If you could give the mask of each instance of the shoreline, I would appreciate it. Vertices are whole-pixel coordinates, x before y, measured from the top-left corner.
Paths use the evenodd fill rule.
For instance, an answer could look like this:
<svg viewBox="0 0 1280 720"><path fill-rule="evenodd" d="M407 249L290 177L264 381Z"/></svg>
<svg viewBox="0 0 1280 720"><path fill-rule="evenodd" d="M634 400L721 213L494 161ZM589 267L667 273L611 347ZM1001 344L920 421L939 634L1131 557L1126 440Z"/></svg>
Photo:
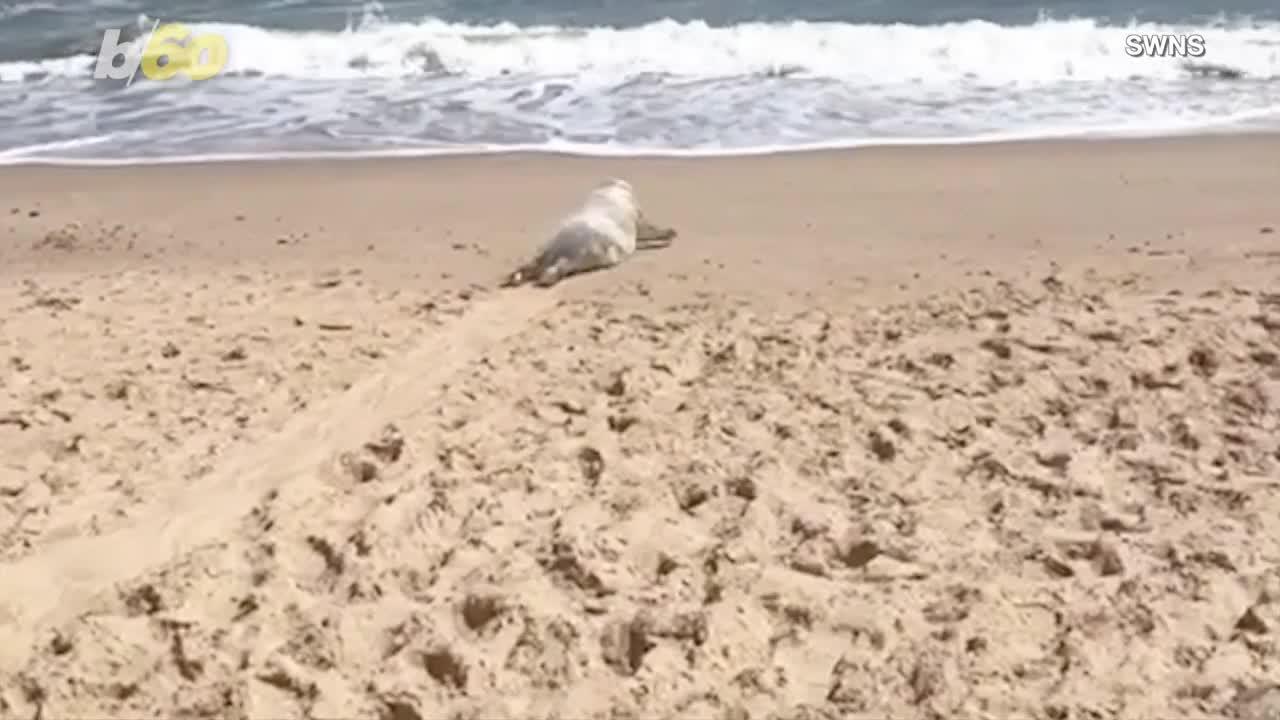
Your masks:
<svg viewBox="0 0 1280 720"><path fill-rule="evenodd" d="M1280 136L1280 128L1197 128L1164 131L1102 132L1087 130L1056 133L998 134L949 138L890 138L727 149L613 149L592 145L480 145L471 147L409 148L393 150L351 150L245 153L217 153L152 157L99 158L39 157L6 159L0 150L0 172L27 167L85 168L130 168L202 165L417 160L472 158L499 156L524 156L597 160L714 160L908 149L931 150L936 149L1076 143L1089 144L1195 141L1205 139L1236 138L1244 140Z"/></svg>
<svg viewBox="0 0 1280 720"><path fill-rule="evenodd" d="M643 254L619 271L569 284L569 294L592 293L622 277L657 284L679 298L689 291L681 277L701 277L725 289L753 294L846 294L850 288L901 287L911 294L936 282L951 287L991 268L1046 273L1051 266L1123 273L1143 265L1147 251L1184 259L1150 275L1155 283L1209 278L1191 266L1266 244L1258 228L1280 225L1272 203L1280 171L1266 160L1280 151L1280 132L1134 139L1028 141L967 145L885 147L706 158L607 158L519 152L451 156L102 166L0 166L0 235L0 274L199 262L215 267L262 262L304 269L317 252L365 267L396 286L417 284L430 272L453 283L489 283L527 255L567 205L604 176L626 176L655 220L676 226L685 239L661 257ZM50 252L41 245L70 226L96 236L93 252ZM130 234L128 243L106 237L117 226Z"/></svg>

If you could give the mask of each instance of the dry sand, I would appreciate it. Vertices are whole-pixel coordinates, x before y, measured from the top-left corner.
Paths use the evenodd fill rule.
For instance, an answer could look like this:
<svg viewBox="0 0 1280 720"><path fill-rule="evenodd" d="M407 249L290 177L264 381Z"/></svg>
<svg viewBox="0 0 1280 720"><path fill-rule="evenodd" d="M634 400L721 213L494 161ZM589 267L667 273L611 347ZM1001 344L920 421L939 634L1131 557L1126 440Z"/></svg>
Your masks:
<svg viewBox="0 0 1280 720"><path fill-rule="evenodd" d="M14 168L0 173L0 498L0 717L451 718L1280 718L1280 143L1276 136L880 150L715 160L599 160L520 156L402 161L305 162L112 169ZM630 178L654 219L681 229L676 245L546 291L493 289L591 183L608 174Z"/></svg>

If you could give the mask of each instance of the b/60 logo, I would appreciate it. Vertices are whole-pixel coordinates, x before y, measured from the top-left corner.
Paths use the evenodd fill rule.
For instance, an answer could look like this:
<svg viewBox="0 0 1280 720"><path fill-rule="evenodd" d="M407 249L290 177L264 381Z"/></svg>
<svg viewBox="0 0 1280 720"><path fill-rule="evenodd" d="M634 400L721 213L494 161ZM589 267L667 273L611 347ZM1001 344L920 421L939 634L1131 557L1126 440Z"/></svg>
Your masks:
<svg viewBox="0 0 1280 720"><path fill-rule="evenodd" d="M204 80L216 76L227 64L228 50L226 41L222 36L211 33L195 35L184 25L175 22L161 25L157 22L150 33L140 43L120 42L121 30L114 28L105 31L93 77L97 79L125 80L127 85L131 83L139 71L149 80L160 81L183 75L193 80ZM121 58L120 64L116 64L116 58Z"/></svg>

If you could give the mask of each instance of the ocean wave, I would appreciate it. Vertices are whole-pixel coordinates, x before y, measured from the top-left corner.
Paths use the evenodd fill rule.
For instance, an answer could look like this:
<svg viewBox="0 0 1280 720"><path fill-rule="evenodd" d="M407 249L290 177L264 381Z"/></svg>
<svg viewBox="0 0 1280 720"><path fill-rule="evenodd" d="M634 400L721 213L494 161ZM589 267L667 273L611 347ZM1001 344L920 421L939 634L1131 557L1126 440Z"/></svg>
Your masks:
<svg viewBox="0 0 1280 720"><path fill-rule="evenodd" d="M703 22L662 21L632 28L521 27L511 24L475 26L428 19L415 23L391 23L368 17L356 27L339 32L290 32L237 24L201 23L190 25L195 33L218 33L226 39L230 58L224 72L233 76L319 80L458 76L475 79L515 76L574 78L577 83L614 83L623 78L657 75L679 78L722 78L761 75L836 79L857 85L952 84L1002 87L1061 82L1091 82L1140 78L1167 79L1185 72L1175 58L1133 58L1125 53L1125 37L1132 33L1200 33L1205 37L1206 61L1255 78L1280 78L1280 23L1224 22L1196 26L1141 23L1110 25L1091 19L1044 19L1031 25L1007 26L981 21L928 26L801 22L740 24L715 28ZM97 57L86 54L35 61L0 63L0 81L17 82L89 77Z"/></svg>
<svg viewBox="0 0 1280 720"><path fill-rule="evenodd" d="M41 13L61 13L65 10L50 2L32 1L34 2L22 2L0 5L0 21L20 18L27 15Z"/></svg>
<svg viewBox="0 0 1280 720"><path fill-rule="evenodd" d="M1088 128L1065 127L942 137L887 137L753 145L728 148L706 146L681 148L611 143L581 143L558 141L513 144L467 143L448 145L423 144L387 149L300 150L264 150L236 152L186 152L176 147L165 153L88 155L75 152L114 140L107 137L0 150L0 166L44 165L49 166L108 167L278 161L370 159L395 159L523 153L600 158L705 158L765 156L791 153L858 150L870 148L975 145L1058 140L1103 140L1234 134L1242 130L1274 128L1274 122L1253 126L1251 121L1280 119L1273 113L1264 114L1250 112L1204 124L1172 122L1143 127L1115 126Z"/></svg>
<svg viewBox="0 0 1280 720"><path fill-rule="evenodd" d="M195 33L220 32L229 46L229 65L218 78L201 82L97 82L90 78L97 57L89 54L0 64L0 163L63 157L86 161L335 154L423 154L526 149L603 154L746 153L775 149L966 141L987 137L1141 136L1221 129L1280 128L1280 24L1239 19L1192 25L1045 19L1029 25L1006 26L980 21L928 26L793 22L727 25L666 21L628 28L583 28L458 25L432 19L409 24L368 17L340 32L288 32L234 24L192 24ZM1124 50L1129 33L1195 33L1204 35L1206 52L1202 59L1132 58Z"/></svg>

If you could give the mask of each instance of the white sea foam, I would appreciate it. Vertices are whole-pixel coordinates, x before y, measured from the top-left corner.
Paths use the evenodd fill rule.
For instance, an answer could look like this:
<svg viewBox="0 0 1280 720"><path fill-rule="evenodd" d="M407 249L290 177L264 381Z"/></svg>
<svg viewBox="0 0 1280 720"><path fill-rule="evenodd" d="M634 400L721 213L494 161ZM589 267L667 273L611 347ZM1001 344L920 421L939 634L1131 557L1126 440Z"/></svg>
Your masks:
<svg viewBox="0 0 1280 720"><path fill-rule="evenodd" d="M367 20L343 32L288 32L235 24L193 24L194 32L220 32L229 44L229 64L222 77L201 84L142 83L127 90L89 88L94 56L0 64L0 162L53 154L49 147L76 148L72 158L114 157L345 151L439 152L492 147L579 148L602 152L745 152L765 148L1061 134L1158 133L1205 127L1256 126L1280 121L1280 23L1225 21L1198 26L1145 24L1105 25L1089 19L1049 20L1016 27L977 21L930 26L829 23L750 23L724 27L666 21L625 29L458 25L431 19L412 24ZM1123 47L1129 33L1202 33L1207 51L1201 63L1231 70L1237 77L1196 77L1179 58L1130 58ZM73 145L85 136L115 140ZM185 118L178 130L170 120L177 112Z"/></svg>
<svg viewBox="0 0 1280 720"><path fill-rule="evenodd" d="M1013 27L978 21L929 26L832 23L749 23L724 27L666 21L625 29L461 25L430 19L414 24L371 21L343 32L289 32L235 24L191 24L195 32L216 32L226 38L230 51L228 72L312 80L411 77L438 70L478 79L507 75L567 76L611 82L641 74L660 74L686 78L720 78L759 74L794 73L868 84L967 82L982 85L1029 85L1066 80L1084 82L1142 77L1169 79L1182 74L1177 59L1134 59L1124 53L1124 38L1131 33L1199 33L1205 36L1209 62L1231 66L1256 77L1280 77L1280 24L1222 23L1206 26L1152 24L1102 25L1091 19L1049 20ZM38 70L53 76L82 77L94 59L87 55L32 63L0 64L0 76L9 81Z"/></svg>
<svg viewBox="0 0 1280 720"><path fill-rule="evenodd" d="M14 18L18 18L28 14L39 12L47 12L54 13L61 12L62 8L52 3L35 1L33 2L17 2L12 4L0 5L0 20L6 20Z"/></svg>

